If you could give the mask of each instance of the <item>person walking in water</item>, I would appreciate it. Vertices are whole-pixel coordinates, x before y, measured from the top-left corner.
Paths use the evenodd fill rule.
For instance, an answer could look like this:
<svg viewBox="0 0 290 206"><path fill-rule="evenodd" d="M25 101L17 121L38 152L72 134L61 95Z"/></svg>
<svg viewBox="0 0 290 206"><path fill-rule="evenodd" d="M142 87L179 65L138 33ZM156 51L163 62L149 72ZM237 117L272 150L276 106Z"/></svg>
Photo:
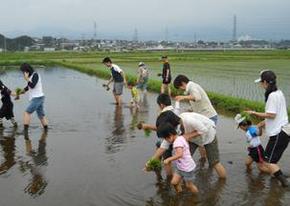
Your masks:
<svg viewBox="0 0 290 206"><path fill-rule="evenodd" d="M121 95L122 97L124 84L126 85L127 84L125 76L125 74L121 68L118 65L114 64L113 64L112 60L108 57L107 57L102 60L103 64L109 68L111 72L111 77L108 82L106 86L108 87L112 82L114 83L113 86L113 93L115 100L116 105L120 106L122 102Z"/></svg>
<svg viewBox="0 0 290 206"><path fill-rule="evenodd" d="M40 75L36 72L34 70L32 66L26 63L25 63L21 65L20 69L23 73L25 81L27 82L27 86L22 90L22 94L27 93L29 97L29 101L30 101L29 105L24 113L24 131L26 132L28 131L31 119L31 114L35 112L36 110L39 119L45 131L47 131L48 127L48 122L45 115L44 109L44 105L45 97L43 92L42 83Z"/></svg>
<svg viewBox="0 0 290 206"><path fill-rule="evenodd" d="M161 92L162 94L166 92L164 91L167 90L168 95L171 96L171 90L170 86L171 80L171 70L168 58L167 56L162 56L163 68L161 76L162 76L162 81Z"/></svg>
<svg viewBox="0 0 290 206"><path fill-rule="evenodd" d="M249 114L254 116L258 118L265 119L259 123L259 127L264 127L266 135L269 139L268 143L265 150L265 159L270 170L272 175L278 179L281 183L283 187L289 187L289 183L278 165L278 163L287 147L289 143L290 137L290 127L288 119L287 109L285 97L282 91L278 89L277 85L277 81L276 74L272 71L267 70L260 72L260 78L255 81L255 82L260 84L265 91L265 100L266 104L265 108L265 112L245 111Z"/></svg>

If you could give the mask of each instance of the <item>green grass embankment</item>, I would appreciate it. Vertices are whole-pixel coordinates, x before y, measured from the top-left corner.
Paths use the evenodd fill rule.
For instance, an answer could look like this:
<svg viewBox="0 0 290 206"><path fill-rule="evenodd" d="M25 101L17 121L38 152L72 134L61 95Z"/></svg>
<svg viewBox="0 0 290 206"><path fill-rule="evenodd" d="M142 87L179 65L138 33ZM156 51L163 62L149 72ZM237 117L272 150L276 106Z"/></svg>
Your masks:
<svg viewBox="0 0 290 206"><path fill-rule="evenodd" d="M223 111L233 113L238 113L245 110L254 110L259 112L263 112L264 110L264 103L233 97L215 93L213 92L208 92L209 97L214 106L220 111ZM93 67L75 64L74 63L58 62L56 64L82 72L91 75L95 75L100 78L107 79L110 77L110 73L104 68ZM160 93L161 81L151 79L148 83L148 90L150 91ZM136 76L130 74L126 74L127 80L136 80ZM172 94L177 96L181 92L172 87ZM290 110L288 110L288 114L290 115Z"/></svg>

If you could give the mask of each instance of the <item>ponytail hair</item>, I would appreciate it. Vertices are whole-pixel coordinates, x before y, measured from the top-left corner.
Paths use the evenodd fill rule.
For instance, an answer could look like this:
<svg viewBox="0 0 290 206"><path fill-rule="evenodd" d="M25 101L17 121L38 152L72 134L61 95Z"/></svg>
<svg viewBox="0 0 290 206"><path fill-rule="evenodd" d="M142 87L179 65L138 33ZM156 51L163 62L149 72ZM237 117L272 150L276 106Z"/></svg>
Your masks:
<svg viewBox="0 0 290 206"><path fill-rule="evenodd" d="M265 102L267 102L269 95L273 92L277 91L278 89L276 84L276 80L273 80L275 81L267 82L268 84L268 86L265 93Z"/></svg>
<svg viewBox="0 0 290 206"><path fill-rule="evenodd" d="M277 91L278 89L277 85L276 76L274 72L270 71L264 71L261 75L261 80L262 82L265 81L268 83L268 86L265 92L265 101L266 103L268 99L270 94L273 92Z"/></svg>

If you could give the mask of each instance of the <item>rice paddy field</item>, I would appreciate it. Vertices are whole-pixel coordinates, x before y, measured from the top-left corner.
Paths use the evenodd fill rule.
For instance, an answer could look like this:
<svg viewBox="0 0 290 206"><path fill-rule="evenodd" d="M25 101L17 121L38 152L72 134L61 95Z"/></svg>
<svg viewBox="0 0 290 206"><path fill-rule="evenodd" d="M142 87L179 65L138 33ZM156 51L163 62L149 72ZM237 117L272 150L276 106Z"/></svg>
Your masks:
<svg viewBox="0 0 290 206"><path fill-rule="evenodd" d="M173 77L179 74L185 74L192 80L199 84L206 90L213 93L262 103L264 98L262 89L256 84L254 84L254 80L259 77L259 72L263 69L270 69L277 73L278 79L278 84L285 94L289 106L290 104L290 85L288 82L290 79L290 51L284 50L271 50L267 51L217 51L175 52L171 51L167 52L147 52L115 53L66 53L62 52L50 53L20 53L0 55L0 65L13 65L24 61L39 64L60 64L66 66L78 67L80 71L89 70L92 75L94 71L102 73L101 77L106 77L110 73L101 63L102 58L109 56L113 59L114 63L118 64L127 74L134 77L137 73L137 65L141 61L148 65L150 72L150 80L156 80L153 84L160 84L161 79L156 75L162 71L162 65L159 58L163 55L168 55L170 61Z"/></svg>

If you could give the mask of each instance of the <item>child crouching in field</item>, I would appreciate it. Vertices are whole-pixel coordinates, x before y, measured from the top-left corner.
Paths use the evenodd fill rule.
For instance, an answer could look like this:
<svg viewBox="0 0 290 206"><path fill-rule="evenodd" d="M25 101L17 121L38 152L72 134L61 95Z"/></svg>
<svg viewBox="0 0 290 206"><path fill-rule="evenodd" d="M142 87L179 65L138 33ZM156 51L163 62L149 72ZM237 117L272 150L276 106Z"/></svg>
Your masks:
<svg viewBox="0 0 290 206"><path fill-rule="evenodd" d="M130 82L128 82L127 86L129 87L127 88L131 90L131 105L132 108L140 109L140 97L139 92L135 85L131 80Z"/></svg>
<svg viewBox="0 0 290 206"><path fill-rule="evenodd" d="M17 124L14 118L13 107L13 103L11 100L11 95L16 96L3 84L1 80L0 81L0 86L1 96L2 106L0 110L0 128L4 127L3 126L3 118L5 118L8 120L10 120L14 127L17 127Z"/></svg>
<svg viewBox="0 0 290 206"><path fill-rule="evenodd" d="M171 183L174 187L177 193L183 192L182 191L181 182L182 178L185 182L186 187L188 188L190 192L195 193L199 192L198 191L197 187L193 184L194 174L194 170L196 167L196 165L191 155L189 146L188 141L185 136L178 136L176 130L171 124L167 123L158 127L158 131L164 138L168 142L173 144L173 147L174 155L164 160L164 164L170 164L173 160L175 164L175 171L172 178Z"/></svg>
<svg viewBox="0 0 290 206"><path fill-rule="evenodd" d="M241 114L237 114L235 118L236 123L238 124L238 128L246 132L247 141L249 145L248 150L248 156L245 163L248 171L252 170L252 163L256 161L258 168L261 172L270 173L270 172L266 164L268 164L263 160L265 159L263 146L261 144L260 137L261 133L258 127L254 125L252 125L252 121L248 120L246 116L243 117Z"/></svg>

